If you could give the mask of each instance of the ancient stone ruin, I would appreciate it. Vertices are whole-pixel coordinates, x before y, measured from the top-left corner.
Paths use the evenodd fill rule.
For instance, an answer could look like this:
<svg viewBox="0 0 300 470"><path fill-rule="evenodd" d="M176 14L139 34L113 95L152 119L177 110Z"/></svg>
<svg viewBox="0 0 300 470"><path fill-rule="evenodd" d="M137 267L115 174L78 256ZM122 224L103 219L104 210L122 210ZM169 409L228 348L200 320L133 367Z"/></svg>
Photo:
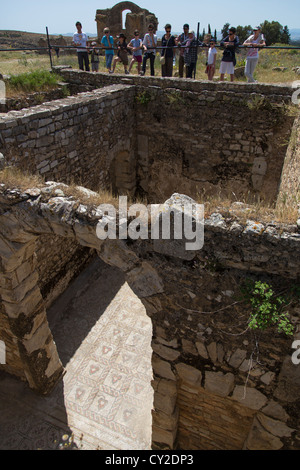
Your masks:
<svg viewBox="0 0 300 470"><path fill-rule="evenodd" d="M147 10L140 7L133 2L123 1L108 9L97 10L95 19L97 23L97 34L100 41L103 36L103 31L105 27L109 27L113 37L117 37L121 33L125 34L128 40L134 36L133 32L137 29L142 33L146 32L149 23L155 24L154 25L157 30L158 20L155 15ZM131 10L126 15L125 29L123 28L122 21L122 13L126 10Z"/></svg>
<svg viewBox="0 0 300 470"><path fill-rule="evenodd" d="M241 287L245 281L263 281L280 291L299 288L300 234L296 222L282 223L253 215L242 199L269 200L274 206L290 195L299 196L299 116L287 112L294 89L285 86L214 83L162 78L112 76L64 69L61 73L66 81L82 93L19 111L11 111L0 117L0 150L6 165L44 176L45 183L24 189L8 186L4 180L0 186L0 254L1 276L0 339L7 345L7 363L0 368L25 380L34 391L48 395L61 379L64 372L47 319L47 306L66 287L65 276L68 265L68 280L96 253L104 262L121 270L131 288L143 303L153 325L152 356L154 403L151 446L155 449L299 449L300 427L300 366L292 362L292 342L299 338L299 299L293 298L288 306L295 332L291 338L271 329L255 333L247 325L250 309L241 299ZM204 247L188 253L178 240L100 240L95 232L100 216L96 207L74 190L74 183L94 191L111 188L116 195L142 196L150 203L180 204L190 198L221 196L220 201L206 217ZM221 202L229 193L234 195L231 205L224 212ZM49 261L54 248L61 255L55 266Z"/></svg>

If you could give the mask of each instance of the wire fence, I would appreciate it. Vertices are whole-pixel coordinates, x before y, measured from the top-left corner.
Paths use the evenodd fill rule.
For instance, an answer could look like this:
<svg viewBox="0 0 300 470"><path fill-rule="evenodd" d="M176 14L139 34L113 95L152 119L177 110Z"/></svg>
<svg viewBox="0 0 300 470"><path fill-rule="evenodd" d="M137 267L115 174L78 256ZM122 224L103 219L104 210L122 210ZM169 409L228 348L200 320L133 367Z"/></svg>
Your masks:
<svg viewBox="0 0 300 470"><path fill-rule="evenodd" d="M48 28L46 26L47 46L6 48L0 48L0 52L44 52L49 54L50 63L51 69L53 66L52 57L52 53L59 53L60 51L81 52L90 52L95 48L96 50L105 52L106 50L115 51L113 52L120 50L115 45L112 47L106 47L101 44L93 47L90 43L85 47L82 46L51 44ZM195 37L196 45L191 45L181 44L173 46L163 46L161 45L151 46L150 51L161 52L166 49L181 50L181 51L188 47L190 49L197 49L197 51L207 51L210 45L210 41L206 42L199 40L199 33L200 23L198 23L197 36ZM253 47L263 50L300 50L300 46L292 46L288 45L278 46L270 46L255 44ZM249 45L239 44L233 47L237 50L249 49ZM225 49L224 45L215 43L215 47L221 49ZM94 42L96 39L92 39L88 42ZM193 72L195 77L196 68Z"/></svg>

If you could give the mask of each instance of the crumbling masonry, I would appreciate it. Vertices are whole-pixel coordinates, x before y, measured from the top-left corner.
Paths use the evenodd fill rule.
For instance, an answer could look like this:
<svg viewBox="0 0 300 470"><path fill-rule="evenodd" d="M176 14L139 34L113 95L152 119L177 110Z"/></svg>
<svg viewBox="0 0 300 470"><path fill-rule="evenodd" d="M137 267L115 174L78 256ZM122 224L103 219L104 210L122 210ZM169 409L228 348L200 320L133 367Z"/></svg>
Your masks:
<svg viewBox="0 0 300 470"><path fill-rule="evenodd" d="M299 303L292 304L290 312L296 329L293 339L272 331L261 334L257 361L248 367L255 347L255 336L246 326L248 310L238 299L241 283L246 279L263 280L282 288L299 284L300 235L297 226L243 219L237 214L244 206L233 204L226 214L215 212L205 222L205 242L202 251L186 252L180 243L145 240L99 240L96 235L97 210L67 195L67 185L74 181L93 190L112 186L116 194L143 194L150 202L181 202L187 195L194 198L203 187L209 195L229 188L239 197L246 193L276 200L280 195L297 191L299 164L299 122L283 114L282 103L288 103L292 92L288 87L239 84L215 84L143 77L125 78L64 70L64 78L75 87L89 86L88 92L21 111L11 112L0 117L0 149L8 164L44 175L48 184L20 191L0 185L0 235L1 282L0 339L7 343L7 364L1 367L27 381L31 388L42 394L49 394L63 375L63 369L47 322L46 303L51 301L58 279L46 265L41 278L39 268L41 238L47 255L47 240L54 237L61 248L61 271L70 258L69 246L73 255L78 250L95 250L103 261L122 270L130 287L142 301L153 324L152 355L154 400L152 436L153 448L182 449L299 449L300 366L291 363L292 341L299 338ZM258 97L269 103L254 114L249 103ZM288 144L293 127L297 143ZM178 118L188 113L188 117L178 127ZM288 147L289 164L284 162Z"/></svg>

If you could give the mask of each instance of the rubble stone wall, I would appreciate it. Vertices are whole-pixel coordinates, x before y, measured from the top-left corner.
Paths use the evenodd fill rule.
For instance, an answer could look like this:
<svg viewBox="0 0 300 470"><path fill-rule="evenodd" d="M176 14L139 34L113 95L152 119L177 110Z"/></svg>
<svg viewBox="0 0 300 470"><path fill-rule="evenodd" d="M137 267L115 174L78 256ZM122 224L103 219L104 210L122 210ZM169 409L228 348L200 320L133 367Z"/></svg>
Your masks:
<svg viewBox="0 0 300 470"><path fill-rule="evenodd" d="M0 286L3 335L10 338L15 347L11 366L23 373L31 386L40 393L49 393L61 376L63 371L47 321L44 302L39 289L36 265L31 263L34 255L36 237L42 234L61 235L82 245L96 250L103 261L122 270L130 287L142 301L153 323L152 356L154 399L152 437L154 449L299 449L300 368L292 362L292 342L299 337L299 300L289 302L289 312L295 329L293 337L286 337L273 329L256 332L249 329L248 322L250 310L240 299L242 282L247 279L264 281L283 292L299 284L300 269L299 264L300 237L296 226L284 226L273 224L261 224L256 221L240 222L233 212L229 218L215 213L205 221L205 243L200 251L188 253L177 242L170 257L170 242L145 240L98 240L96 233L96 225L100 215L72 198L62 195L58 197L49 194L49 186L31 191L9 191L2 186L0 203L6 209L0 217L0 247L2 275ZM183 201L187 197L176 194L168 203ZM57 185L57 189L63 190L63 185Z"/></svg>
<svg viewBox="0 0 300 470"><path fill-rule="evenodd" d="M8 163L31 172L38 172L46 178L68 183L75 182L92 189L113 188L122 193L134 194L136 190L151 202L161 202L177 191L191 196L220 194L226 196L234 194L238 198L259 195L261 199L276 200L286 152L292 129L294 117L287 114L285 105L290 103L292 88L281 86L212 83L163 78L110 76L106 74L94 74L66 69L60 72L68 83L95 90L18 112L10 112L0 118L0 150ZM118 157L123 151L128 154L124 159L125 177L116 185Z"/></svg>
<svg viewBox="0 0 300 470"><path fill-rule="evenodd" d="M132 151L135 145L134 138L134 116L132 112L128 113L128 103L132 103L134 90L128 87L112 86L107 89L55 101L20 111L12 111L0 118L0 148L8 164L32 173L37 172L47 180L61 181L68 183L75 182L91 189L110 188L110 166L117 153L126 149L134 159Z"/></svg>

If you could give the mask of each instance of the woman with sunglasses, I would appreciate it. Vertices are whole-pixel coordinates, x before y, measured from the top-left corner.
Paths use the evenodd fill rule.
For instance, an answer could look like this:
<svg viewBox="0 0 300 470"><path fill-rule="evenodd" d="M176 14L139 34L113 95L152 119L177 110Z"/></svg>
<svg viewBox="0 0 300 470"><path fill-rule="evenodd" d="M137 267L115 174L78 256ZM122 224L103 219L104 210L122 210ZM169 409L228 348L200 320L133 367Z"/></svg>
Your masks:
<svg viewBox="0 0 300 470"><path fill-rule="evenodd" d="M253 29L253 34L245 41L243 45L247 47L248 49L245 68L245 75L248 79L248 83L257 83L253 76L258 60L259 47L267 46L266 44L264 36L261 32L260 26L258 26Z"/></svg>
<svg viewBox="0 0 300 470"><path fill-rule="evenodd" d="M162 77L172 77L173 73L173 64L174 52L174 48L176 45L175 38L171 33L171 26L170 24L166 24L165 29L166 33L163 35L162 39L162 43L161 45L166 49L162 49L161 54L161 58L164 58L161 68L161 71Z"/></svg>
<svg viewBox="0 0 300 470"><path fill-rule="evenodd" d="M150 70L151 76L155 75L154 67L154 63L156 55L157 37L155 33L154 35L154 25L150 24L149 24L148 28L148 32L144 37L143 43L145 52L143 60L142 70L141 75L145 75L146 69L146 65L148 58L150 61Z"/></svg>
<svg viewBox="0 0 300 470"><path fill-rule="evenodd" d="M225 48L221 62L220 71L220 80L224 82L224 77L226 73L230 75L230 78L233 83L234 79L234 68L236 64L236 60L235 53L238 47L239 43L239 39L236 35L236 30L234 27L230 27L228 36L220 42L220 46Z"/></svg>

